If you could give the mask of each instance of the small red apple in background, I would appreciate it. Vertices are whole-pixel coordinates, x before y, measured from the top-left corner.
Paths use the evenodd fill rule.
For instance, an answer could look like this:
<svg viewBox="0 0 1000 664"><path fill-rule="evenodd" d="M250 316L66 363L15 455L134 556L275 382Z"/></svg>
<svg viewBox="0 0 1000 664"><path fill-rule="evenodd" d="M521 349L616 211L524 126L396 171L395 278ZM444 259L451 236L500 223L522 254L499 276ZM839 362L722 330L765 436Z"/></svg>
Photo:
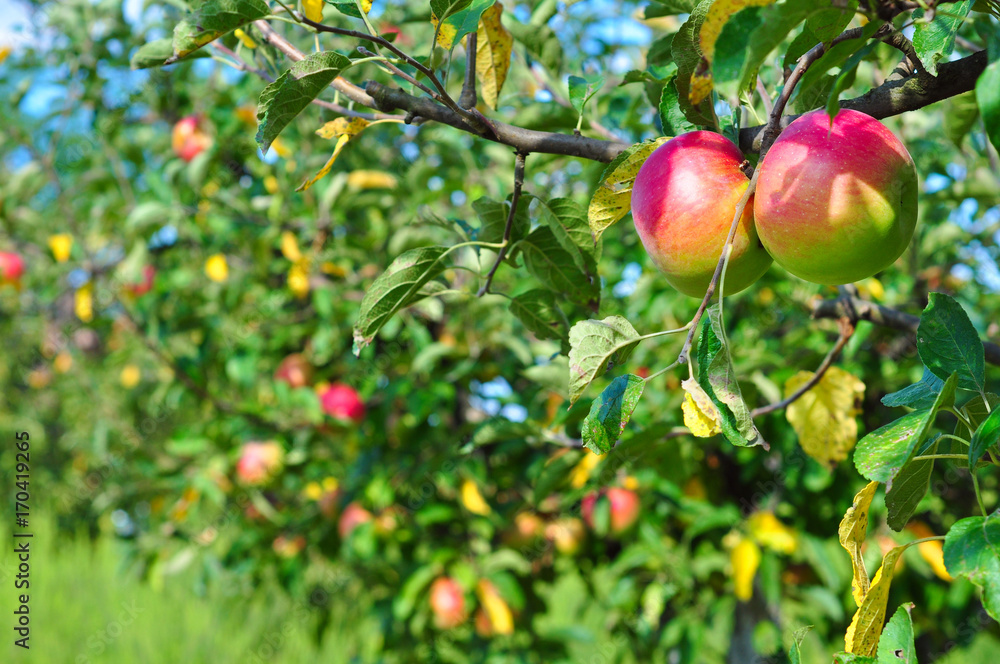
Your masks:
<svg viewBox="0 0 1000 664"><path fill-rule="evenodd" d="M275 379L281 381L286 382L291 388L300 388L305 386L310 382L312 371L312 367L306 358L302 354L294 353L285 357L279 365L274 374Z"/></svg>
<svg viewBox="0 0 1000 664"><path fill-rule="evenodd" d="M292 558L299 554L306 546L306 540L304 536L300 535L293 537L287 537L284 535L280 535L272 542L272 548L279 557L286 558Z"/></svg>
<svg viewBox="0 0 1000 664"><path fill-rule="evenodd" d="M0 281L7 283L14 283L18 282L25 270L23 258L18 254L13 252L0 252Z"/></svg>
<svg viewBox="0 0 1000 664"><path fill-rule="evenodd" d="M155 266L150 265L145 265L142 271L143 276L142 281L125 285L124 289L133 296L138 297L147 293L152 289L156 272Z"/></svg>
<svg viewBox="0 0 1000 664"><path fill-rule="evenodd" d="M365 411L365 406L357 391L347 385L338 382L320 389L319 395L323 411L329 415L340 420L359 423L364 419Z"/></svg>
<svg viewBox="0 0 1000 664"><path fill-rule="evenodd" d="M460 585L453 579L449 577L439 577L432 584L430 590L430 603L434 618L435 625L440 629L451 629L463 623L466 619L465 595Z"/></svg>
<svg viewBox="0 0 1000 664"><path fill-rule="evenodd" d="M356 502L350 502L344 509L338 522L338 533L342 539L346 539L359 526L365 523L372 521L373 517L371 513Z"/></svg>
<svg viewBox="0 0 1000 664"><path fill-rule="evenodd" d="M864 113L841 109L832 124L825 110L812 111L793 121L780 135L761 162L753 209L760 240L777 263L795 276L815 283L837 285L862 280L890 266L906 249L914 232L917 216L917 176L914 164L904 145L881 123Z"/></svg>
<svg viewBox="0 0 1000 664"><path fill-rule="evenodd" d="M236 475L241 484L253 486L267 484L282 467L284 459L284 450L278 442L273 441L265 442L249 442L243 445L236 467Z"/></svg>
<svg viewBox="0 0 1000 664"><path fill-rule="evenodd" d="M599 492L594 492L585 496L582 502L582 516L590 527L594 529L594 521L593 516L597 501L601 498L606 497L610 504L610 531L614 534L619 534L629 529L638 519L641 506L639 497L635 492L628 489L617 487L613 487Z"/></svg>
<svg viewBox="0 0 1000 664"><path fill-rule="evenodd" d="M202 118L197 115L191 115L183 118L174 125L172 133L172 147L175 154L186 162L190 162L199 154L211 146L213 142L211 138L202 128Z"/></svg>
<svg viewBox="0 0 1000 664"><path fill-rule="evenodd" d="M687 295L700 298L704 296L720 258L734 217L736 206L749 184L749 180L741 168L744 158L735 145L720 134L707 131L694 131L669 140L650 155L639 170L632 190L631 204L636 230L651 260L675 289ZM731 294L745 289L765 273L772 260L757 240L752 200L745 208L737 230L725 280L725 294Z"/></svg>

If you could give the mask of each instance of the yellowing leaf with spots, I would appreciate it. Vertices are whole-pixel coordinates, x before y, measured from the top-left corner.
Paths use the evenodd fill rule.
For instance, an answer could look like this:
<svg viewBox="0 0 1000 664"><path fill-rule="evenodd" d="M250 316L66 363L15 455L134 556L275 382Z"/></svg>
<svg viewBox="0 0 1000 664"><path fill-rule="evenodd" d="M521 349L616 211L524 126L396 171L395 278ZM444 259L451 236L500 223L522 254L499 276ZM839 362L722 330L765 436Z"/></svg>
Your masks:
<svg viewBox="0 0 1000 664"><path fill-rule="evenodd" d="M323 0L302 0L302 6L306 18L315 22L322 22L323 18L323 8L324 4Z"/></svg>
<svg viewBox="0 0 1000 664"><path fill-rule="evenodd" d="M485 103L491 108L496 108L500 92L506 79L510 64L513 42L513 37L500 21L504 6L497 2L483 13L477 29L476 71L480 86L480 93Z"/></svg>
<svg viewBox="0 0 1000 664"><path fill-rule="evenodd" d="M448 22L441 23L437 17L432 14L430 22L434 25L436 33L436 43L445 50L449 50L453 47L457 31L455 26Z"/></svg>
<svg viewBox="0 0 1000 664"><path fill-rule="evenodd" d="M859 405L864 395L865 385L853 375L836 367L830 367L819 382L786 409L786 417L798 436L801 446L806 453L824 465L831 467L844 460L856 444L858 429L855 417L860 413ZM815 374L801 370L785 383L785 397L789 396L812 379Z"/></svg>
<svg viewBox="0 0 1000 664"><path fill-rule="evenodd" d="M486 579L481 579L477 585L477 593L481 604L489 619L493 634L508 635L512 633L514 628L512 612L493 583Z"/></svg>
<svg viewBox="0 0 1000 664"><path fill-rule="evenodd" d="M772 511L759 511L750 516L747 525L750 536L760 545L780 553L791 554L797 550L797 536L795 531L779 521Z"/></svg>
<svg viewBox="0 0 1000 664"><path fill-rule="evenodd" d="M319 129L315 133L321 137L329 139L336 138L346 135L350 137L355 135L363 131L368 126L369 122L362 118L353 118L341 117L326 123Z"/></svg>
<svg viewBox="0 0 1000 664"><path fill-rule="evenodd" d="M761 560L761 553L759 548L750 538L741 538L731 552L730 559L734 583L734 595L741 601L747 601L751 599L753 594L753 581Z"/></svg>
<svg viewBox="0 0 1000 664"><path fill-rule="evenodd" d="M301 261L302 255L296 237L291 231L283 231L281 237L281 252L285 258L293 262Z"/></svg>
<svg viewBox="0 0 1000 664"><path fill-rule="evenodd" d="M684 423L691 431L694 436L706 438L713 436L721 432L720 415L717 408L703 388L693 379L686 379L680 384L686 393L682 405L682 410Z"/></svg>
<svg viewBox="0 0 1000 664"><path fill-rule="evenodd" d="M350 139L349 135L344 134L339 137L333 153L330 158L317 174L299 186L296 191L300 192L308 189L319 180L329 173L343 148Z"/></svg>
<svg viewBox="0 0 1000 664"><path fill-rule="evenodd" d="M73 246L73 237L68 234L55 234L48 237L48 244L56 261L62 263L68 260Z"/></svg>
<svg viewBox="0 0 1000 664"><path fill-rule="evenodd" d="M246 48L253 49L257 47L257 45L255 41L241 29L237 28L234 32L234 34Z"/></svg>
<svg viewBox="0 0 1000 664"><path fill-rule="evenodd" d="M205 274L213 281L221 283L227 280L229 272L226 257L221 253L210 256L206 261L205 266Z"/></svg>
<svg viewBox="0 0 1000 664"><path fill-rule="evenodd" d="M852 504L846 512L839 526L838 533L840 543L847 551L851 558L853 571L852 584L852 593L856 603L860 607L866 595L869 591L869 579L861 551L862 545L867 533L869 509L879 482L872 481L856 494Z"/></svg>
<svg viewBox="0 0 1000 664"><path fill-rule="evenodd" d="M141 371L136 365L128 365L123 368L120 374L120 384L127 389L130 389L138 385L141 379Z"/></svg>
<svg viewBox="0 0 1000 664"><path fill-rule="evenodd" d="M477 486L472 480L467 479L462 482L460 492L461 500L466 509L475 514L485 516L490 514L491 509L484 499Z"/></svg>
<svg viewBox="0 0 1000 664"><path fill-rule="evenodd" d="M368 14L371 10L373 4L372 0L361 0L360 3L363 13Z"/></svg>
<svg viewBox="0 0 1000 664"><path fill-rule="evenodd" d="M93 287L92 283L88 283L76 290L74 301L74 312L81 321L86 323L92 321L93 317Z"/></svg>
<svg viewBox="0 0 1000 664"><path fill-rule="evenodd" d="M881 566L874 576L869 591L854 616L845 636L845 650L850 653L866 657L875 657L880 636L884 626L890 587L897 561L906 546L892 548L884 557Z"/></svg>
<svg viewBox="0 0 1000 664"><path fill-rule="evenodd" d="M629 147L611 162L602 175L600 183L591 200L588 209L588 219L591 232L597 239L609 227L625 216L631 210L631 193L636 176L643 163L655 149L667 141L667 136L636 144Z"/></svg>
<svg viewBox="0 0 1000 664"><path fill-rule="evenodd" d="M356 170L348 174L347 183L348 187L354 190L363 190L379 188L395 188L397 184L397 178L391 174L382 171L372 170Z"/></svg>
<svg viewBox="0 0 1000 664"><path fill-rule="evenodd" d="M748 7L757 7L773 4L775 0L716 0L711 6L700 29L699 36L702 58L691 79L689 98L692 104L698 105L710 95L713 87L711 68L715 52L715 47L724 26L731 17L741 10Z"/></svg>
<svg viewBox="0 0 1000 664"><path fill-rule="evenodd" d="M585 449L584 456L573 469L570 474L569 482L572 488L578 489L584 486L594 470L600 463L604 459L605 455L600 455Z"/></svg>

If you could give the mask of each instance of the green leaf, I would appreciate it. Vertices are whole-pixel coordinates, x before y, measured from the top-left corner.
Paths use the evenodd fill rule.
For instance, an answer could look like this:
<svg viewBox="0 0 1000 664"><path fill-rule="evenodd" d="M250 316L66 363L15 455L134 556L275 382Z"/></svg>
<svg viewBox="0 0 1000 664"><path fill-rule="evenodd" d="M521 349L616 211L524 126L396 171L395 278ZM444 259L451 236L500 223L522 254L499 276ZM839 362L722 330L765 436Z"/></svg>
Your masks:
<svg viewBox="0 0 1000 664"><path fill-rule="evenodd" d="M272 142L289 123L297 116L346 68L350 65L350 60L342 54L327 51L311 54L281 74L276 80L265 87L260 96L257 113L258 125L256 140L262 151L267 152Z"/></svg>
<svg viewBox="0 0 1000 664"><path fill-rule="evenodd" d="M899 472L909 461L914 452L929 435L938 411L942 408L953 406L957 377L953 373L945 382L940 393L931 408L914 411L868 434L858 442L854 457L855 466L860 474L869 480L887 483L887 490L891 490L893 480Z"/></svg>
<svg viewBox="0 0 1000 664"><path fill-rule="evenodd" d="M439 20L443 20L456 13L465 9L471 4L472 0L431 0L430 4L432 12Z"/></svg>
<svg viewBox="0 0 1000 664"><path fill-rule="evenodd" d="M170 64L224 35L251 22L271 14L267 4L261 0L206 0L197 11L183 19L175 28L173 34L173 45L174 55L166 60L164 64Z"/></svg>
<svg viewBox="0 0 1000 664"><path fill-rule="evenodd" d="M572 255L563 248L550 227L541 225L533 231L523 240L516 245L522 251L527 271L549 289L566 295L571 299L579 303L584 304L594 301L599 297L599 283L577 267Z"/></svg>
<svg viewBox="0 0 1000 664"><path fill-rule="evenodd" d="M601 320L587 320L576 323L570 330L569 376L570 404L575 403L594 379L609 369L609 363L613 366L620 366L628 359L636 345L639 334L627 320L620 316L612 316Z"/></svg>
<svg viewBox="0 0 1000 664"><path fill-rule="evenodd" d="M669 136L677 136L699 128L695 125L689 122L681 109L675 78L671 79L663 88L658 107L663 133Z"/></svg>
<svg viewBox="0 0 1000 664"><path fill-rule="evenodd" d="M969 462L970 468L974 468L975 465L986 451L989 448L997 444L1000 439L1000 408L995 408L976 430L972 438L969 450Z"/></svg>
<svg viewBox="0 0 1000 664"><path fill-rule="evenodd" d="M602 87L604 83L604 78L600 76L591 76L586 78L573 75L568 80L569 100L573 108L582 116L586 104Z"/></svg>
<svg viewBox="0 0 1000 664"><path fill-rule="evenodd" d="M891 489L886 491L885 500L887 511L887 523L894 531L902 531L928 490L935 460L913 458L898 472L892 482ZM919 454L932 455L936 453L938 445L936 440L924 451L917 450Z"/></svg>
<svg viewBox="0 0 1000 664"><path fill-rule="evenodd" d="M904 406L918 409L931 407L945 382L925 367L920 381L901 390L884 396L881 400L882 404L889 407L899 407Z"/></svg>
<svg viewBox="0 0 1000 664"><path fill-rule="evenodd" d="M171 38L164 38L149 42L140 47L130 60L130 65L132 69L141 69L161 66L174 55L173 42Z"/></svg>
<svg viewBox="0 0 1000 664"><path fill-rule="evenodd" d="M822 43L827 43L839 35L848 25L854 17L858 6L858 0L849 0L843 8L837 7L820 9L807 19L805 28L818 38Z"/></svg>
<svg viewBox="0 0 1000 664"><path fill-rule="evenodd" d="M363 297L358 318L354 328L354 353L357 357L363 348L370 344L378 330L394 315L402 309L426 296L420 291L429 281L441 273L445 268L442 258L449 252L447 247L433 246L409 250L398 256L380 276L370 286Z"/></svg>
<svg viewBox="0 0 1000 664"><path fill-rule="evenodd" d="M977 80L975 91L977 104L984 123L987 135L990 141L996 149L1000 151L1000 58L991 62Z"/></svg>
<svg viewBox="0 0 1000 664"><path fill-rule="evenodd" d="M915 649L913 627L910 612L914 605L910 603L905 603L898 608L884 628L879 640L877 654L878 664L918 664Z"/></svg>
<svg viewBox="0 0 1000 664"><path fill-rule="evenodd" d="M1000 621L1000 510L986 517L970 517L956 522L947 533L944 545L944 563L951 576L964 576L983 589L983 606L995 620Z"/></svg>
<svg viewBox="0 0 1000 664"><path fill-rule="evenodd" d="M569 324L564 312L558 307L555 296L551 291L542 289L534 289L513 298L510 303L510 310L522 323L540 339L549 339L568 340Z"/></svg>
<svg viewBox="0 0 1000 664"><path fill-rule="evenodd" d="M346 15L354 18L361 19L363 18L356 2L352 1L338 2L337 1L325 0L326 3L334 6L337 10Z"/></svg>
<svg viewBox="0 0 1000 664"><path fill-rule="evenodd" d="M531 480L533 503L537 505L568 479L571 470L581 459L581 451L574 450L552 459L543 465L537 476L528 478Z"/></svg>
<svg viewBox="0 0 1000 664"><path fill-rule="evenodd" d="M949 99L947 103L947 108L943 114L943 126L945 134L957 148L961 149L963 140L972 129L980 114L975 91L971 91ZM983 80L982 75L979 80Z"/></svg>
<svg viewBox="0 0 1000 664"><path fill-rule="evenodd" d="M741 390L732 365L728 348L724 341L719 305L715 304L705 312L697 354L698 362L698 382L719 409L722 432L730 443L739 446L767 445L754 424L749 409L742 396Z"/></svg>
<svg viewBox="0 0 1000 664"><path fill-rule="evenodd" d="M713 0L702 0L691 12L689 17L676 33L671 45L672 58L678 64L678 73L676 81L678 100L681 110L690 122L697 125L715 126L715 116L710 97L694 107L689 100L691 78L702 58L699 42L699 33Z"/></svg>
<svg viewBox="0 0 1000 664"><path fill-rule="evenodd" d="M646 19L692 12L698 0L655 0L646 7L644 15Z"/></svg>
<svg viewBox="0 0 1000 664"><path fill-rule="evenodd" d="M427 564L414 571L408 578L393 601L392 610L393 617L398 621L405 621L412 613L420 596L430 583L441 572L437 564Z"/></svg>
<svg viewBox="0 0 1000 664"><path fill-rule="evenodd" d="M958 372L958 387L983 392L985 363L983 344L963 308L950 296L940 293L930 293L929 302L922 314L917 331L917 349L922 361L938 377L945 378L954 372Z"/></svg>
<svg viewBox="0 0 1000 664"><path fill-rule="evenodd" d="M792 645L789 651L789 664L801 664L801 654L800 652L801 644L807 633L812 629L812 625L796 630L793 636Z"/></svg>
<svg viewBox="0 0 1000 664"><path fill-rule="evenodd" d="M495 4L496 0L471 0L466 8L455 12L447 16L441 23L451 25L455 30L455 34L453 38L453 44L457 43L464 37L470 33L476 31L483 13Z"/></svg>
<svg viewBox="0 0 1000 664"><path fill-rule="evenodd" d="M913 17L916 23L912 43L917 56L924 68L933 76L937 76L937 68L939 63L947 60L954 48L956 34L963 23L973 4L973 0L963 0L960 2L950 3L947 8L935 13L933 20L929 22L922 20L925 12L921 9L914 10Z"/></svg>
<svg viewBox="0 0 1000 664"><path fill-rule="evenodd" d="M877 660L873 657L869 657L845 652L834 654L833 664L878 664Z"/></svg>
<svg viewBox="0 0 1000 664"><path fill-rule="evenodd" d="M847 70L846 63L851 56L862 49L875 32L883 25L883 21L871 21L862 28L862 34L856 39L846 40L832 46L814 63L807 70L803 76L794 97L797 109L806 111L825 106L829 97L829 92L836 83L837 76L831 76L826 73L835 68L841 68L841 73ZM826 86L827 94L822 97L823 101L807 108L805 102L801 98L815 97L818 93L817 88ZM809 33L813 40L806 50L819 43L818 38Z"/></svg>
<svg viewBox="0 0 1000 664"><path fill-rule="evenodd" d="M840 93L849 87L853 83L857 68L863 58L873 51L878 42L873 41L868 44L853 54L843 65L840 72L835 81L826 105L827 114L831 118L831 122L840 110L839 97Z"/></svg>
<svg viewBox="0 0 1000 664"><path fill-rule="evenodd" d="M482 242L491 243L498 243L502 241L508 215L510 211L510 200L496 201L487 197L482 197L472 203L473 208L480 220L481 224L475 239ZM528 216L528 206L531 201L522 196L519 202L517 211L512 222L510 242L517 242L527 234L530 228L530 220Z"/></svg>
<svg viewBox="0 0 1000 664"><path fill-rule="evenodd" d="M605 169L600 179L600 183L593 195L588 208L588 220L591 232L598 239L606 229L628 214L630 210L632 188L636 177L642 165L653 151L668 140L668 138L658 138L632 145L617 156Z"/></svg>
<svg viewBox="0 0 1000 664"><path fill-rule="evenodd" d="M593 278L597 278L597 263L600 257L601 244L592 235L585 210L576 202L567 198L559 198L546 201L535 197L539 202L540 220L550 228L562 248L573 257L574 262L579 269Z"/></svg>
<svg viewBox="0 0 1000 664"><path fill-rule="evenodd" d="M591 409L582 426L582 435L584 446L597 454L605 454L612 449L622 434L643 391L646 380L631 374L614 378L611 383L592 404Z"/></svg>
<svg viewBox="0 0 1000 664"><path fill-rule="evenodd" d="M960 419L956 424L955 435L970 441L975 431L993 410L1000 405L1000 395L988 391L985 395L989 405L989 408L984 401L983 396L978 394L973 397L961 407L961 411L969 421L972 427L970 431Z"/></svg>

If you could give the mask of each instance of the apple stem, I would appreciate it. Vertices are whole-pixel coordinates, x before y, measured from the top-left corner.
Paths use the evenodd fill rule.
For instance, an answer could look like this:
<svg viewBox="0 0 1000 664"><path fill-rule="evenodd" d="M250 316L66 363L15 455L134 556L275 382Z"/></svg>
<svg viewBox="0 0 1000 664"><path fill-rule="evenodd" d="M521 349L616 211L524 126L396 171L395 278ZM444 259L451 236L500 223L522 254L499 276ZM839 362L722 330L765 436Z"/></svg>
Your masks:
<svg viewBox="0 0 1000 664"><path fill-rule="evenodd" d="M476 297L481 297L488 293L494 277L507 252L510 245L510 236L520 197L524 179L525 165L527 153L516 151L514 186L510 209L507 217L500 248L495 261L486 278L484 283L477 293Z"/></svg>

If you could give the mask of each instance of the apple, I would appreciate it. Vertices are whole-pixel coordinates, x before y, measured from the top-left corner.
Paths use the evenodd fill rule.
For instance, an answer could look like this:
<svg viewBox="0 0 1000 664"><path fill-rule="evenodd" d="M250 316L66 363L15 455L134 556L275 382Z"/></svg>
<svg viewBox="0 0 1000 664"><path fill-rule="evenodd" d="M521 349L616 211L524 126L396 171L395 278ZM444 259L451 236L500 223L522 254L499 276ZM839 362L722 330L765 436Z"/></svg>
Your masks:
<svg viewBox="0 0 1000 664"><path fill-rule="evenodd" d="M631 195L632 214L637 232L654 265L663 272L669 285L687 295L700 298L704 296L718 263L731 227L737 204L750 182L740 166L745 161L736 146L720 134L707 131L694 131L669 140L651 153L638 172ZM735 235L733 248L725 277L725 294L731 294L745 289L763 275L773 261L758 241L751 198L745 208Z"/></svg>
<svg viewBox="0 0 1000 664"><path fill-rule="evenodd" d="M19 254L12 252L0 252L0 281L12 283L18 281L25 271L23 258Z"/></svg>
<svg viewBox="0 0 1000 664"><path fill-rule="evenodd" d="M291 388L300 388L305 386L310 382L312 371L312 367L306 358L302 354L294 353L287 356L282 360L274 374L274 379L286 382Z"/></svg>
<svg viewBox="0 0 1000 664"><path fill-rule="evenodd" d="M181 119L174 125L172 133L172 147L175 154L186 162L190 162L199 154L211 146L213 142L211 138L202 128L202 118L198 115L190 115Z"/></svg>
<svg viewBox="0 0 1000 664"><path fill-rule="evenodd" d="M335 383L320 390L319 395L323 411L334 418L345 421L350 421L356 424L361 422L364 418L365 412L365 406L357 391L347 385L340 383Z"/></svg>
<svg viewBox="0 0 1000 664"><path fill-rule="evenodd" d="M152 289L156 272L155 267L151 265L145 265L142 271L143 277L142 281L125 285L125 290L133 296L138 297L147 293Z"/></svg>
<svg viewBox="0 0 1000 664"><path fill-rule="evenodd" d="M350 502L344 509L338 522L338 533L342 539L346 539L358 526L371 521L373 517L371 513L356 502Z"/></svg>
<svg viewBox="0 0 1000 664"><path fill-rule="evenodd" d="M783 131L762 160L755 195L754 210L759 238L776 263L792 274L813 283L839 285L864 279L892 265L911 241L917 218L917 176L914 163L903 144L882 124L870 116L851 110L840 110L832 124L825 110L817 110L797 118Z"/></svg>
<svg viewBox="0 0 1000 664"><path fill-rule="evenodd" d="M277 555L282 558L292 558L298 555L306 546L306 540L304 536L300 535L289 537L280 534L272 543L272 548Z"/></svg>
<svg viewBox="0 0 1000 664"><path fill-rule="evenodd" d="M466 619L465 595L460 585L453 579L449 577L439 577L431 584L429 600L431 608L434 615L434 623L440 629L451 629L463 623Z"/></svg>
<svg viewBox="0 0 1000 664"><path fill-rule="evenodd" d="M598 492L594 492L585 496L582 502L582 517L591 528L595 528L593 515L598 499L606 497L610 504L610 531L614 534L619 534L629 529L638 519L641 506L639 496L633 491L623 488L614 487Z"/></svg>
<svg viewBox="0 0 1000 664"><path fill-rule="evenodd" d="M282 468L284 459L284 450L277 441L258 442L246 442L242 447L236 466L236 475L241 484L253 486L262 485L270 481Z"/></svg>

